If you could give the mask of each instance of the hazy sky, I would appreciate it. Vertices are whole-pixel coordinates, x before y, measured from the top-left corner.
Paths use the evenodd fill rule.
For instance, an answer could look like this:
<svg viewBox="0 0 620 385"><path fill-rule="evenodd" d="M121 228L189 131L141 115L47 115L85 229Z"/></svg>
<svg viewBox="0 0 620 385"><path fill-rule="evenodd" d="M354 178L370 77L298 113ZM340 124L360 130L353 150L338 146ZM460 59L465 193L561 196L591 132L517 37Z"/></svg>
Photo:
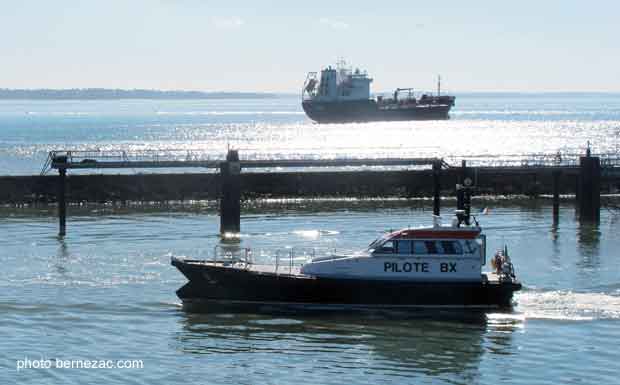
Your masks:
<svg viewBox="0 0 620 385"><path fill-rule="evenodd" d="M434 88L436 74L442 74L445 88L458 91L620 91L620 2L591 0L449 1L330 1L90 0L0 0L0 88L55 88L90 87L299 92L307 71L315 71L341 57L353 64L368 70L375 80L373 90L388 91L396 87Z"/></svg>

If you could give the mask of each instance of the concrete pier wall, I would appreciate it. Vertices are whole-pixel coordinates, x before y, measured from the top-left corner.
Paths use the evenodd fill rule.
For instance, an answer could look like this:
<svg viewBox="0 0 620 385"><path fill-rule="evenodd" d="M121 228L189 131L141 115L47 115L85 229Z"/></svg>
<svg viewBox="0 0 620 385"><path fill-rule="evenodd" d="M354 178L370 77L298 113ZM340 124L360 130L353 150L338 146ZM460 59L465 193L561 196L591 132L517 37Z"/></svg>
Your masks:
<svg viewBox="0 0 620 385"><path fill-rule="evenodd" d="M66 198L70 202L108 202L131 201L205 200L216 199L218 192L218 176L214 174L146 174L124 175L73 175L69 172L67 178ZM48 175L46 176L30 176L0 177L0 203L17 204L41 202L55 202L58 180L58 175Z"/></svg>
<svg viewBox="0 0 620 385"><path fill-rule="evenodd" d="M433 197L433 177L432 170L403 171L338 171L265 173L241 172L241 191L243 199L269 198L319 197L323 196L344 197ZM213 173L181 174L84 175L73 175L68 171L66 195L69 202L175 201L200 200L217 200L220 189L220 175ZM483 169L469 168L468 172L478 189L478 194L499 195L521 194L534 196L553 193L553 178L551 169L537 168L515 170L494 168ZM55 202L58 188L58 175L52 174L47 176L10 176L0 177L0 204L18 204ZM559 180L559 194L575 194L577 185L578 169L564 169ZM454 188L460 177L460 169L441 170L442 195L454 195ZM620 189L620 176L603 173L601 177L601 193L617 193Z"/></svg>

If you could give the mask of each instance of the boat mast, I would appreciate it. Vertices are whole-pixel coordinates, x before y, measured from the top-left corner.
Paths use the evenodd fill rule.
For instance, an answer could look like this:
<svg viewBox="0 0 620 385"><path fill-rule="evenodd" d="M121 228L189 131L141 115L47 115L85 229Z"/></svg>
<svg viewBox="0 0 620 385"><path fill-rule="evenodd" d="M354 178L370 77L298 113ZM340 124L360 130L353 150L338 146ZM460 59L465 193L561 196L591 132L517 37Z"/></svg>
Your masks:
<svg viewBox="0 0 620 385"><path fill-rule="evenodd" d="M437 92L437 96L440 96L441 82L441 77L442 76L438 75Z"/></svg>

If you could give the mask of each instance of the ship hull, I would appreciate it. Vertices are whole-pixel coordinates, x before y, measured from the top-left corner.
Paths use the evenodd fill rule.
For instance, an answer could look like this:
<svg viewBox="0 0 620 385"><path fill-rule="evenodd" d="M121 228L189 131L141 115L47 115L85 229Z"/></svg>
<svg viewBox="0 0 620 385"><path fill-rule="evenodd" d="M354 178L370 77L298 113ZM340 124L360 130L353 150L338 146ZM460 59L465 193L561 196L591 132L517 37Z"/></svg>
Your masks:
<svg viewBox="0 0 620 385"><path fill-rule="evenodd" d="M396 107L394 104L393 108L381 107L373 100L352 101L342 102L318 102L310 100L303 100L302 107L309 118L318 123L336 123L359 122L386 121L436 120L442 120L449 119L449 112L452 105L444 104L413 105Z"/></svg>
<svg viewBox="0 0 620 385"><path fill-rule="evenodd" d="M241 311L245 310L258 311L267 308L316 310L345 309L388 309L401 310L421 308L479 308L510 308L513 292L521 289L521 284L517 282L434 282L323 278L310 277L302 275L292 275L258 272L250 270L213 265L208 263L190 263L180 260L171 261L190 281L176 292L186 307L203 306L224 307Z"/></svg>

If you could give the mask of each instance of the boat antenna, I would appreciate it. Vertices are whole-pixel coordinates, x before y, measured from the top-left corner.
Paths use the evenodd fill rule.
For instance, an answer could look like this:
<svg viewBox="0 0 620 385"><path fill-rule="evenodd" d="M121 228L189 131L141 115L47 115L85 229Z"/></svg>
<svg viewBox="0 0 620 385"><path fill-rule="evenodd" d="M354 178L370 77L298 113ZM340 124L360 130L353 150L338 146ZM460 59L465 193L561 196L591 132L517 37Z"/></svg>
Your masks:
<svg viewBox="0 0 620 385"><path fill-rule="evenodd" d="M343 57L339 57L336 63L337 70L345 69L347 63Z"/></svg>

